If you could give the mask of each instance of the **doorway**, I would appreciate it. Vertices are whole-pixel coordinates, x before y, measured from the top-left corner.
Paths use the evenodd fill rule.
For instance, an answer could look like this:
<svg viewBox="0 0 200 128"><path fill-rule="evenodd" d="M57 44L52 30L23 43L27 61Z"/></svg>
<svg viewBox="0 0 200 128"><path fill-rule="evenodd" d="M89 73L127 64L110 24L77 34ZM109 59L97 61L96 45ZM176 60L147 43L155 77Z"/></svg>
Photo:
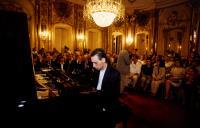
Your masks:
<svg viewBox="0 0 200 128"><path fill-rule="evenodd" d="M116 35L118 36L113 36L112 42L113 40L112 45L112 53L120 54L119 53L122 48L122 35Z"/></svg>
<svg viewBox="0 0 200 128"><path fill-rule="evenodd" d="M87 36L86 41L86 48L90 49L91 50L95 49L96 48L101 48L102 46L102 34L100 30L96 29L88 29L90 30L86 31L86 38Z"/></svg>
<svg viewBox="0 0 200 128"><path fill-rule="evenodd" d="M73 36L72 31L72 27L66 24L56 24L55 26L54 24L53 39L53 48L56 48L59 52L63 52L65 46L66 46L70 49L72 50L74 48L73 44L74 45L72 42L73 37L72 34Z"/></svg>
<svg viewBox="0 0 200 128"><path fill-rule="evenodd" d="M138 54L141 55L146 54L147 55L150 49L148 48L150 48L149 39L149 34L146 32L140 32L142 33L137 33L136 36L136 49L138 49Z"/></svg>
<svg viewBox="0 0 200 128"><path fill-rule="evenodd" d="M114 53L119 54L119 53L122 49L123 36L121 32L113 32L112 37L112 53Z"/></svg>

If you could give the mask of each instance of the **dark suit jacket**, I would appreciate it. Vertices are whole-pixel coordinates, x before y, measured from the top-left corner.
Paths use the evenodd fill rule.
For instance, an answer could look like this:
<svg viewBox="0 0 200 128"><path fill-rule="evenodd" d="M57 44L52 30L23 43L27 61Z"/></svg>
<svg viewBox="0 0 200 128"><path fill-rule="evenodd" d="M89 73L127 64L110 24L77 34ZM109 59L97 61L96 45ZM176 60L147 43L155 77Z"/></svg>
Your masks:
<svg viewBox="0 0 200 128"><path fill-rule="evenodd" d="M118 99L118 98L120 94L120 74L117 70L112 67L108 65L108 66L105 72L102 83L101 91L98 91L97 94L98 95L100 96L102 101L105 102L111 102ZM101 71L97 71L94 76L94 82L95 88L96 88L98 84L98 80L100 72Z"/></svg>

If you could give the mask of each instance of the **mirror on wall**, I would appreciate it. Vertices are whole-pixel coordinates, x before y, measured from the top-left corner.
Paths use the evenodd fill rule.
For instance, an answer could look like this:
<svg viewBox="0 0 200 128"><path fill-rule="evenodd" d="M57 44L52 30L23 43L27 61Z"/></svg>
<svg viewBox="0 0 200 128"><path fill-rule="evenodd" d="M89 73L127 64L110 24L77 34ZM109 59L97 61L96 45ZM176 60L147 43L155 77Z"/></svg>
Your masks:
<svg viewBox="0 0 200 128"><path fill-rule="evenodd" d="M174 29L166 29L164 32L164 45L165 43L164 48L165 54L167 54L169 52L173 52L181 54L182 44L183 40L184 30L181 28L176 28Z"/></svg>
<svg viewBox="0 0 200 128"><path fill-rule="evenodd" d="M113 32L112 35L112 46L111 47L112 53L120 54L119 53L122 49L123 45L122 47L123 43L123 33L119 32Z"/></svg>
<svg viewBox="0 0 200 128"><path fill-rule="evenodd" d="M139 32L141 33L136 33L136 46L135 46L137 50L139 55L143 55L145 53L146 54L150 51L149 36L148 32Z"/></svg>
<svg viewBox="0 0 200 128"><path fill-rule="evenodd" d="M119 54L119 53L122 48L122 35L116 35L118 36L113 35L112 38L112 53L114 53Z"/></svg>

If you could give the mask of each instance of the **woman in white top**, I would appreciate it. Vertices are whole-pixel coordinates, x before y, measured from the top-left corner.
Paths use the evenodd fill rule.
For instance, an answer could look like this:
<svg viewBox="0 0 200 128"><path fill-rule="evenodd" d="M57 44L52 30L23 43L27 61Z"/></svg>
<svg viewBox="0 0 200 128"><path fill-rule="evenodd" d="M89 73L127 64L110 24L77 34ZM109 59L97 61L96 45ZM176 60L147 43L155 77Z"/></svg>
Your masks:
<svg viewBox="0 0 200 128"><path fill-rule="evenodd" d="M139 61L138 60L138 56L137 55L133 55L131 64L130 65L130 71L131 85L133 88L135 87L141 72L142 63Z"/></svg>

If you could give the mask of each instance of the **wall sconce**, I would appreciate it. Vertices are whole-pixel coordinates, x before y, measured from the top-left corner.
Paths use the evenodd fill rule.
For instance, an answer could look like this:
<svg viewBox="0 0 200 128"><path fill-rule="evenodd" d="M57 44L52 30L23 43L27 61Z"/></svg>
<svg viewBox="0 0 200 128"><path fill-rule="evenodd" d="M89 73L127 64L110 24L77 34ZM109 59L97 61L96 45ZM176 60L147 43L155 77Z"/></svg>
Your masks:
<svg viewBox="0 0 200 128"><path fill-rule="evenodd" d="M153 53L153 48L151 48L151 53Z"/></svg>
<svg viewBox="0 0 200 128"><path fill-rule="evenodd" d="M145 51L146 57L148 54L148 46L147 48L146 46Z"/></svg>
<svg viewBox="0 0 200 128"><path fill-rule="evenodd" d="M82 46L83 50L86 46L84 45L86 45L84 40L85 38L84 34L83 33L79 33L77 36L77 39L79 43L78 44L78 45L80 49Z"/></svg>
<svg viewBox="0 0 200 128"><path fill-rule="evenodd" d="M133 37L132 37L129 35L126 39L127 44L130 45L132 42L133 44Z"/></svg>
<svg viewBox="0 0 200 128"><path fill-rule="evenodd" d="M177 46L177 50L180 54L182 47L181 45L180 45Z"/></svg>
<svg viewBox="0 0 200 128"><path fill-rule="evenodd" d="M192 37L193 38L191 34L189 39L191 40L189 41L192 41Z"/></svg>
<svg viewBox="0 0 200 128"><path fill-rule="evenodd" d="M47 39L49 34L48 35L48 31L41 31L39 34L41 39L44 40L46 40Z"/></svg>
<svg viewBox="0 0 200 128"><path fill-rule="evenodd" d="M77 36L77 40L82 41L84 40L84 34L78 34Z"/></svg>
<svg viewBox="0 0 200 128"><path fill-rule="evenodd" d="M196 43L197 34L195 29L194 31L193 34L194 43Z"/></svg>
<svg viewBox="0 0 200 128"><path fill-rule="evenodd" d="M169 49L171 46L171 44L168 44Z"/></svg>

